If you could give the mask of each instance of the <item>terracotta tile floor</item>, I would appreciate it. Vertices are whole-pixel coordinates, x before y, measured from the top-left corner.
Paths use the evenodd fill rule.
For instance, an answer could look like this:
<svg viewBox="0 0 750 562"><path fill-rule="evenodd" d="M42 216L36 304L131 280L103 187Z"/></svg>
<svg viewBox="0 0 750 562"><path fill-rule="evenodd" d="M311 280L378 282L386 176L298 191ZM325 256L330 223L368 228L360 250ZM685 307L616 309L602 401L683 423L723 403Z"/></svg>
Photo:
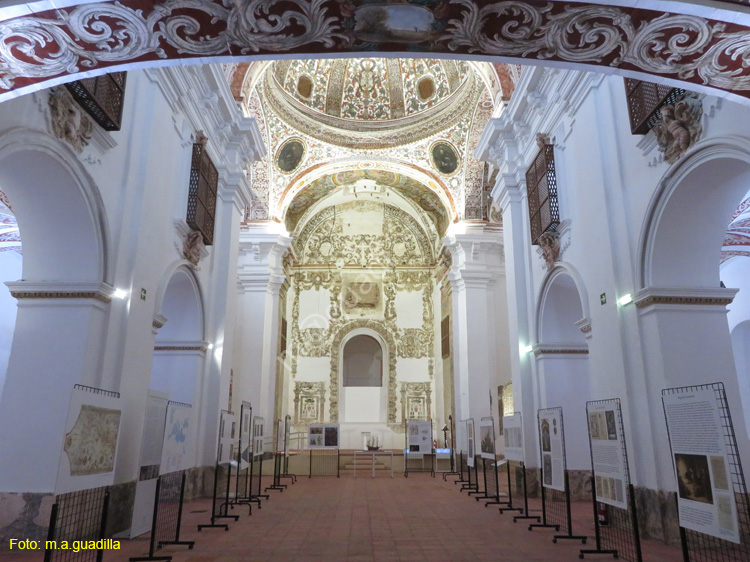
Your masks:
<svg viewBox="0 0 750 562"><path fill-rule="evenodd" d="M185 504L182 536L183 540L196 540L195 549L167 545L157 554L171 554L174 561L208 562L271 561L275 562L398 561L524 561L578 561L579 541L552 542L553 530L539 529L529 532L523 522L513 523L511 513L500 514L495 506L486 507L458 490L458 486L426 474L411 474L408 479L402 476L370 478L303 477L283 492L273 491L260 510L254 507L252 516L247 516L247 508L236 508L233 513L242 514L239 522L230 524L230 530L206 529L197 533L197 523L208 523L210 502L205 499ZM147 554L149 538L143 537L133 541L122 541L122 550L105 552L105 562L127 561L129 557ZM644 562L681 561L680 550L656 542L643 541ZM590 536L594 534L590 503L573 504L574 530ZM1 560L42 560L39 550L35 556L0 554ZM587 559L612 560L611 556L591 555Z"/></svg>

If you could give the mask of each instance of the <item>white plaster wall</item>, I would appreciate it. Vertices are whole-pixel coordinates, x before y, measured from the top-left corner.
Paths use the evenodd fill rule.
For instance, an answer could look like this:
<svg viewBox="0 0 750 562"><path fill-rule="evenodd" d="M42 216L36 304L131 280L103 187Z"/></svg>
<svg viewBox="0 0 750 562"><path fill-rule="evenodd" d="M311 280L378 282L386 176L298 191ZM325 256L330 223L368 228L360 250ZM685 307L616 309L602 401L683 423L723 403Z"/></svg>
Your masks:
<svg viewBox="0 0 750 562"><path fill-rule="evenodd" d="M12 297L9 290L0 284L0 399L1 399L15 327L17 312L17 306L16 299ZM18 252L12 251L0 252L0 282L19 280L22 276L22 256Z"/></svg>
<svg viewBox="0 0 750 562"><path fill-rule="evenodd" d="M421 290L417 291L397 291L395 298L395 304L398 327L403 329L410 328L421 328L423 324L422 310L423 306L422 300L423 294Z"/></svg>

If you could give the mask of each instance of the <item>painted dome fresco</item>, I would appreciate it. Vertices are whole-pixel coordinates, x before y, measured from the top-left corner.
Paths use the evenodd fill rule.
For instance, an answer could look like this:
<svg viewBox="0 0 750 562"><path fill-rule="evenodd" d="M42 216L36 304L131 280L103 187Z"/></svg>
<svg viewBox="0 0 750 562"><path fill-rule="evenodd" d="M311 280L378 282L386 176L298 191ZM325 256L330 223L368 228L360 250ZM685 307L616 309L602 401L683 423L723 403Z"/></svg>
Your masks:
<svg viewBox="0 0 750 562"><path fill-rule="evenodd" d="M470 74L469 64L461 61L426 59L399 59L359 58L349 59L279 61L273 63L271 72L276 86L283 90L286 94L313 111L337 118L360 121L384 121L413 116L440 105L464 86Z"/></svg>

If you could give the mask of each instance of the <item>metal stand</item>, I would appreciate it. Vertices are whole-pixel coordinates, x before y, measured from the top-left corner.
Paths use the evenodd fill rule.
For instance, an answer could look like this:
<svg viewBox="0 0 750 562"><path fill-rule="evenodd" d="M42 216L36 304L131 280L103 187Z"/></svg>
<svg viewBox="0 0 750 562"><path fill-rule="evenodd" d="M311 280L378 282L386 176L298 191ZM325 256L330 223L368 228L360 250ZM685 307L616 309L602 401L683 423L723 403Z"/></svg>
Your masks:
<svg viewBox="0 0 750 562"><path fill-rule="evenodd" d="M597 506L596 465L594 461L594 451L591 432L591 427L589 423L589 439L592 468L592 504L595 526L596 549L583 549L579 551L579 558L583 559L585 554L608 554L614 557L633 562L642 562L642 557L634 488L630 481L629 466L620 399L604 400L587 402L587 419L589 419L589 409L591 405L611 407L615 414L617 422L617 428L621 449L625 481L624 485L628 496L627 509L607 504L601 504L607 509L608 517L608 522L606 526L601 525Z"/></svg>
<svg viewBox="0 0 750 562"><path fill-rule="evenodd" d="M686 528L681 526L680 531L684 562L709 560L713 562L742 562L750 560L750 496L747 488L730 412L723 383L717 383L668 389L662 390L662 398L669 395L711 391L717 404L721 436L726 453L727 466L726 466L729 489L736 508L739 543L734 542ZM671 453L674 460L673 434L667 422ZM665 416L667 420L667 410L664 404Z"/></svg>
<svg viewBox="0 0 750 562"><path fill-rule="evenodd" d="M525 515L513 516L513 522L515 523L519 520L536 520L538 524L541 520L540 516L535 516L529 515L528 499L527 480L525 463L520 463L520 469L522 472L524 507L520 512ZM499 508L501 513L513 509L521 509L519 508Z"/></svg>
<svg viewBox="0 0 750 562"><path fill-rule="evenodd" d="M449 416L449 420L451 436L450 452L450 471L443 474L443 480L447 482L447 477L451 475L455 475L459 476L459 481L462 476L457 463L456 455L455 448L456 450L455 437L455 429L453 420L452 416Z"/></svg>
<svg viewBox="0 0 750 562"><path fill-rule="evenodd" d="M155 556L155 551L166 545L184 545L193 550L195 541L180 541L180 535L186 476L184 470L179 477L180 482L179 489L179 498L175 509L170 513L166 508L169 500L173 498L175 490L163 485L177 478L177 472L161 476L157 479L152 520L149 555L144 557L130 557L130 562L151 561L172 561L172 556L167 555ZM160 535L169 534L173 532L173 538L163 540L159 538Z"/></svg>
<svg viewBox="0 0 750 562"><path fill-rule="evenodd" d="M289 474L289 468L290 444L291 416L286 414L285 419L284 448L283 453L283 460L280 474L280 478L287 478L291 480L292 484L296 483L297 478L295 474Z"/></svg>
<svg viewBox="0 0 750 562"><path fill-rule="evenodd" d="M334 454L331 449L310 449L309 478L313 476L333 476L340 477L340 452L337 447ZM335 462L335 466L331 465Z"/></svg>
<svg viewBox="0 0 750 562"><path fill-rule="evenodd" d="M557 541L562 539L577 540L581 540L582 544L587 544L587 536L577 535L573 535L572 524L570 494L568 470L566 470L564 474L565 482L565 504L567 524L567 534L559 535L554 535L553 539L553 543L557 543Z"/></svg>
<svg viewBox="0 0 750 562"><path fill-rule="evenodd" d="M77 491L58 495L52 507L44 558L45 562L70 559L70 550L53 548L47 548L65 541L69 543L84 539L103 540L106 532L108 509L110 497L110 488L106 486L98 488ZM103 562L103 549L88 551L80 551L76 556L76 560L94 560L98 562Z"/></svg>
<svg viewBox="0 0 750 562"><path fill-rule="evenodd" d="M429 472L434 479L435 476L436 466L436 453L433 446L434 438L432 420L406 420L404 423L405 443L404 456L404 477L408 477L410 472ZM429 452L431 459L429 469L424 468L424 458L426 453L421 450L412 454L409 442L409 423L423 423L428 421L430 425ZM422 466L418 468L409 468L409 460L416 460L417 458L422 461ZM409 456L414 454L414 458Z"/></svg>

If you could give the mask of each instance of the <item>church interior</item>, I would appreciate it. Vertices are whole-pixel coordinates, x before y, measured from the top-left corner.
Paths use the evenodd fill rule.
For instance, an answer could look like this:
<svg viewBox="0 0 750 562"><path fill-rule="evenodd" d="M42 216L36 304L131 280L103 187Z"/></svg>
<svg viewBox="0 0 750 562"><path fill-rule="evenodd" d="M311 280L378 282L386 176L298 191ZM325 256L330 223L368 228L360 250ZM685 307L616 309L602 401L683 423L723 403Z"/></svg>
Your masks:
<svg viewBox="0 0 750 562"><path fill-rule="evenodd" d="M0 497L0 560L68 559L44 541L121 540L123 551L103 550L104 560L158 559L160 549L177 560L569 560L600 553L628 560L750 561L750 497L743 468L750 469L750 14L746 0L556 2L452 0L211 0L0 2ZM289 552L243 550L242 536L273 537L321 518L348 525L343 509L364 513L368 547L357 551L332 547L336 540L356 542L354 530ZM491 536L483 551L456 542L413 552L414 542L451 526L455 512L457 537ZM394 508L421 513L422 525L403 530ZM378 556L377 543L397 536L400 548ZM176 524L175 540L152 537ZM102 560L99 546L80 559ZM41 545L21 552L19 539Z"/></svg>

